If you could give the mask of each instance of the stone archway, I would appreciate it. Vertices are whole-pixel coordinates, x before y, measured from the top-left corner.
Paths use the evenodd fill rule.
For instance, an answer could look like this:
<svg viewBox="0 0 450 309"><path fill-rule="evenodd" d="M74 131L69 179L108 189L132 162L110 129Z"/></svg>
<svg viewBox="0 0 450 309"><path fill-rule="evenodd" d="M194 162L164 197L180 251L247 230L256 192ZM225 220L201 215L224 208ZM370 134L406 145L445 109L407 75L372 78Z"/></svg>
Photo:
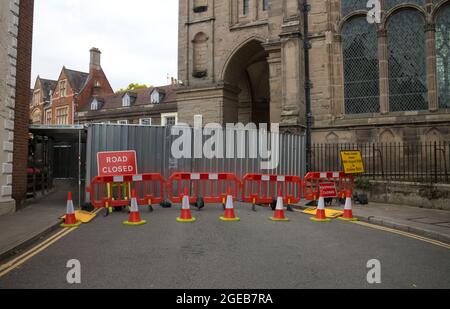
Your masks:
<svg viewBox="0 0 450 309"><path fill-rule="evenodd" d="M224 73L224 82L240 90L233 110L236 114L231 117L226 117L229 119L235 119L235 122L240 122L246 124L252 122L257 124L264 123L270 124L270 98L269 67L266 52L262 45L258 40L254 39L246 43L237 50L229 60Z"/></svg>

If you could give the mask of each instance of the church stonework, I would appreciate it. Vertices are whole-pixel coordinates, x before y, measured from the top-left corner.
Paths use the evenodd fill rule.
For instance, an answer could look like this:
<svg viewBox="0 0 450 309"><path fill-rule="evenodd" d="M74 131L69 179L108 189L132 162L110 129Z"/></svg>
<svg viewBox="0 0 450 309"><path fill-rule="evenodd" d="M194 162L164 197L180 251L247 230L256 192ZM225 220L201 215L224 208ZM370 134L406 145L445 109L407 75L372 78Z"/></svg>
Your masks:
<svg viewBox="0 0 450 309"><path fill-rule="evenodd" d="M192 124L196 115L203 115L204 123L279 123L283 132L303 133L306 128L305 66L304 47L310 46L309 66L311 86L312 138L314 143L384 142L389 135L388 142L430 142L450 139L450 83L448 41L450 37L450 0L380 0L380 24L369 24L367 0L227 0L179 0L179 79L181 83L177 95L180 122ZM303 38L305 1L308 9L308 42Z"/></svg>
<svg viewBox="0 0 450 309"><path fill-rule="evenodd" d="M178 91L177 98L179 109L180 122L193 123L194 115L202 115L205 123L217 122L221 124L241 122L245 124L250 123L280 123L281 128L295 132L302 132L305 127L305 104L303 66L302 11L299 7L299 1L266 1L253 1L233 0L227 1L207 0L201 1L181 0L179 4L180 15L179 44L179 79L183 84Z"/></svg>

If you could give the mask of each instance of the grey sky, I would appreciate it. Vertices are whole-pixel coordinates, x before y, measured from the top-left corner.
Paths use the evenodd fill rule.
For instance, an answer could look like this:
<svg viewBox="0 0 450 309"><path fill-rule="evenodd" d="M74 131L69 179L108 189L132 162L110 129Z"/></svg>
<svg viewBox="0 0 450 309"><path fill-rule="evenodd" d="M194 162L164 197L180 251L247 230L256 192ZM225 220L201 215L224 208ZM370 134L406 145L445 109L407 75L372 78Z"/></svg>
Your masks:
<svg viewBox="0 0 450 309"><path fill-rule="evenodd" d="M87 72L89 68L89 48L98 47L102 52L102 66L114 90L125 87L132 82L144 83L154 85L163 85L167 83L167 74L176 77L177 69L178 0L36 0L35 5L32 79L32 88L37 75L50 79L57 79L63 64L68 68Z"/></svg>

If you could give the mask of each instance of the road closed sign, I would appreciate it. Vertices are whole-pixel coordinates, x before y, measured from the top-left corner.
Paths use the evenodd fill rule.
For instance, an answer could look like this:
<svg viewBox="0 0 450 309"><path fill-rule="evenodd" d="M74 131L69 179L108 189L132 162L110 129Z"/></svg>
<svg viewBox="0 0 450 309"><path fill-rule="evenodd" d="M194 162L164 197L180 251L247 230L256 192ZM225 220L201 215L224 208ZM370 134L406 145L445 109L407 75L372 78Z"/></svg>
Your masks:
<svg viewBox="0 0 450 309"><path fill-rule="evenodd" d="M341 158L343 167L346 174L360 174L365 173L364 163L362 157L361 151L341 151Z"/></svg>
<svg viewBox="0 0 450 309"><path fill-rule="evenodd" d="M137 175L137 168L136 151L122 151L120 152L99 152L97 155L98 171L98 175L103 177L106 176L114 176Z"/></svg>
<svg viewBox="0 0 450 309"><path fill-rule="evenodd" d="M319 186L320 191L322 195L321 196L325 198L337 198L338 196L337 188L336 187L335 183L329 182L331 183L320 183Z"/></svg>

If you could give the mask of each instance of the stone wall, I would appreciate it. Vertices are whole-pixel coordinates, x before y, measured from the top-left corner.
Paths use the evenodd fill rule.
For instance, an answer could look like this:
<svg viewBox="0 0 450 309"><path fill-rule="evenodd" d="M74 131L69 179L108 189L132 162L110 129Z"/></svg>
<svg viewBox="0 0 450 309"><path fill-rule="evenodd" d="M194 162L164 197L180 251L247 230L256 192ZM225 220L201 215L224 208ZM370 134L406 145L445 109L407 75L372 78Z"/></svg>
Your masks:
<svg viewBox="0 0 450 309"><path fill-rule="evenodd" d="M14 116L16 79L17 53L17 39L19 28L19 0L0 1L0 215L13 212L15 209L15 202L12 198L12 184L14 140Z"/></svg>
<svg viewBox="0 0 450 309"><path fill-rule="evenodd" d="M426 184L403 182L370 181L371 185L369 190L367 190L370 202L387 203L392 204L413 206L433 209L450 210L450 185L438 184Z"/></svg>

